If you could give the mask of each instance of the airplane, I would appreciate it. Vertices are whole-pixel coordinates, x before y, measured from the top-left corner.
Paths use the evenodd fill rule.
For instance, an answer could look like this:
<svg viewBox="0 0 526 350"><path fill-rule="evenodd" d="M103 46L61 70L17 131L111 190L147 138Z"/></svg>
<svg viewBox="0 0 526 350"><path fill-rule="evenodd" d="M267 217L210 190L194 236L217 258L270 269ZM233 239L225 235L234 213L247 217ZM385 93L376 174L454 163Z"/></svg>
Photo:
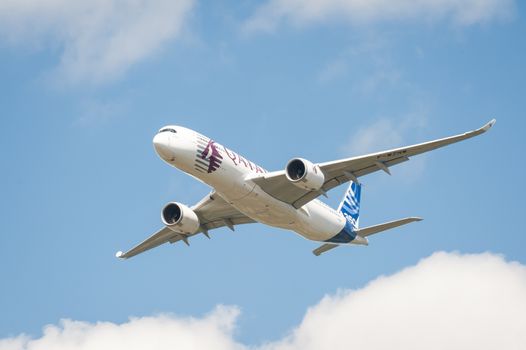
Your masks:
<svg viewBox="0 0 526 350"><path fill-rule="evenodd" d="M494 119L478 129L441 139L345 159L320 163L315 163L303 158L293 158L286 165L284 170L270 172L212 139L185 127L172 125L161 128L153 139L154 148L163 161L212 187L212 191L196 204L190 207L178 202L171 202L165 205L161 211L162 228L151 236L125 253L118 251L115 256L121 259L127 259L165 243L174 243L181 241L189 246L189 238L201 233L210 239L209 231L221 227L227 227L233 231L237 225L259 222L271 226L293 231L310 240L323 243L312 252L317 256L342 245L368 245L368 236L422 219L418 217L409 217L363 228L359 226L361 187L359 178L377 171L383 171L390 175L390 167L407 161L414 156L485 133L496 123ZM319 200L318 196L327 196L327 191L348 182L349 186L339 206L336 210Z"/></svg>

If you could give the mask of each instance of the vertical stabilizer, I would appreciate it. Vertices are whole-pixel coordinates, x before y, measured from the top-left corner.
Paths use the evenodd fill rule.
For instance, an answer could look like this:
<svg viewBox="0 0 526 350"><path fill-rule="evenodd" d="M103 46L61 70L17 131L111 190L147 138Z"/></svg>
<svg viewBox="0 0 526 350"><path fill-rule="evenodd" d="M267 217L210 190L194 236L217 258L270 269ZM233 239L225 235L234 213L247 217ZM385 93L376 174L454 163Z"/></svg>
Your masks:
<svg viewBox="0 0 526 350"><path fill-rule="evenodd" d="M355 183L357 182L350 181L349 189L347 190L343 199L338 208L338 209L344 216L348 222L355 230L359 228L359 216L360 206L361 188L361 184Z"/></svg>

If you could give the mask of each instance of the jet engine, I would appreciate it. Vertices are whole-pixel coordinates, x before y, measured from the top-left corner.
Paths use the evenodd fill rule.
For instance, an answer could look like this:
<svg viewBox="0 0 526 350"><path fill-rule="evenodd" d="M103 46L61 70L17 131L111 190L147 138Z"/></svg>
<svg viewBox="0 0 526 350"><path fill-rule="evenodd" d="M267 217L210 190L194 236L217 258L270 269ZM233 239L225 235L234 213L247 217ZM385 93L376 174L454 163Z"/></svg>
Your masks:
<svg viewBox="0 0 526 350"><path fill-rule="evenodd" d="M324 175L319 166L314 164L306 159L298 158L294 158L288 162L285 170L287 179L292 182L296 186L306 190L312 191L316 191L320 189L323 185L325 179Z"/></svg>
<svg viewBox="0 0 526 350"><path fill-rule="evenodd" d="M188 207L182 204L175 202L170 202L162 209L161 216L162 222L170 229L175 232L187 234L192 234L198 231L200 224L199 219L194 211Z"/></svg>

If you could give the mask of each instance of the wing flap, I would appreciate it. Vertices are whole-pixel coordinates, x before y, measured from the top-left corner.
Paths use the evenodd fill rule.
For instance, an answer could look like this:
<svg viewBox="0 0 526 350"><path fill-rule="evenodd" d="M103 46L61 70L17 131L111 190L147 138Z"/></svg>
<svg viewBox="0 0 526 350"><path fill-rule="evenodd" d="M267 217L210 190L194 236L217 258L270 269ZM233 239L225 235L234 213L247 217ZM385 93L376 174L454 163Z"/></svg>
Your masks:
<svg viewBox="0 0 526 350"><path fill-rule="evenodd" d="M207 230L210 230L226 226L228 226L226 222L225 223L225 219L220 218L213 221L209 221L208 223L200 225L203 227ZM238 217L229 217L227 218L233 226L239 225L243 224L254 223L255 221L245 216L240 216Z"/></svg>
<svg viewBox="0 0 526 350"><path fill-rule="evenodd" d="M226 225L225 219L229 219L235 225L256 222L239 211L227 202L216 192L213 191L197 204L190 209L195 211L200 220L201 226L205 227L209 229L221 227ZM219 225L222 221L223 225Z"/></svg>
<svg viewBox="0 0 526 350"><path fill-rule="evenodd" d="M261 187L264 191L273 197L283 202L292 204L294 200L302 197L309 192L291 184L287 178L284 170L283 170L273 172L249 177L248 180L251 180Z"/></svg>

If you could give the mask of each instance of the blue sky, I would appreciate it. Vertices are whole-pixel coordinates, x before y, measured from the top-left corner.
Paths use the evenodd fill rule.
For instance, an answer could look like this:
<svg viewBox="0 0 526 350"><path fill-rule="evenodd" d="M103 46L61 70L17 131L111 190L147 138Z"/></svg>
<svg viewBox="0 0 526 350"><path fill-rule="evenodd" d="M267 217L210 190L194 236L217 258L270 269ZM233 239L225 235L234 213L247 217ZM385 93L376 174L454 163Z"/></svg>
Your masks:
<svg viewBox="0 0 526 350"><path fill-rule="evenodd" d="M122 323L130 317L169 313L200 318L220 304L237 306L241 310L234 338L248 345L282 338L302 320L307 308L339 290L360 288L380 275L390 275L440 250L464 254L489 252L526 265L524 224L524 170L526 90L526 25L524 4L510 1L470 0L458 7L441 0L436 7L377 1L365 10L353 0L344 1L349 7L338 8L332 1L324 2L313 12L293 1L181 2L172 6L167 1L139 2L134 5L112 0L113 9L83 1L57 12L53 1L38 11L34 1L0 4L0 35L1 195L0 273L2 277L0 339L25 333L38 338L45 324L57 324L60 319ZM177 124L192 128L221 142L269 170L282 169L290 158L297 156L320 162L447 136L476 128L495 117L498 123L488 134L423 156L392 169L391 178L382 172L363 178L361 226L407 216L422 216L424 221L371 238L369 247L339 248L318 258L310 253L317 245L288 232L258 224L214 231L210 241L203 237L192 238L190 248L183 245L164 246L127 261L118 261L113 253L130 247L160 228L160 208L172 199L193 205L210 189L161 161L152 149L151 138L162 125ZM327 202L336 207L345 187L330 192ZM88 20L98 13L101 20Z"/></svg>

